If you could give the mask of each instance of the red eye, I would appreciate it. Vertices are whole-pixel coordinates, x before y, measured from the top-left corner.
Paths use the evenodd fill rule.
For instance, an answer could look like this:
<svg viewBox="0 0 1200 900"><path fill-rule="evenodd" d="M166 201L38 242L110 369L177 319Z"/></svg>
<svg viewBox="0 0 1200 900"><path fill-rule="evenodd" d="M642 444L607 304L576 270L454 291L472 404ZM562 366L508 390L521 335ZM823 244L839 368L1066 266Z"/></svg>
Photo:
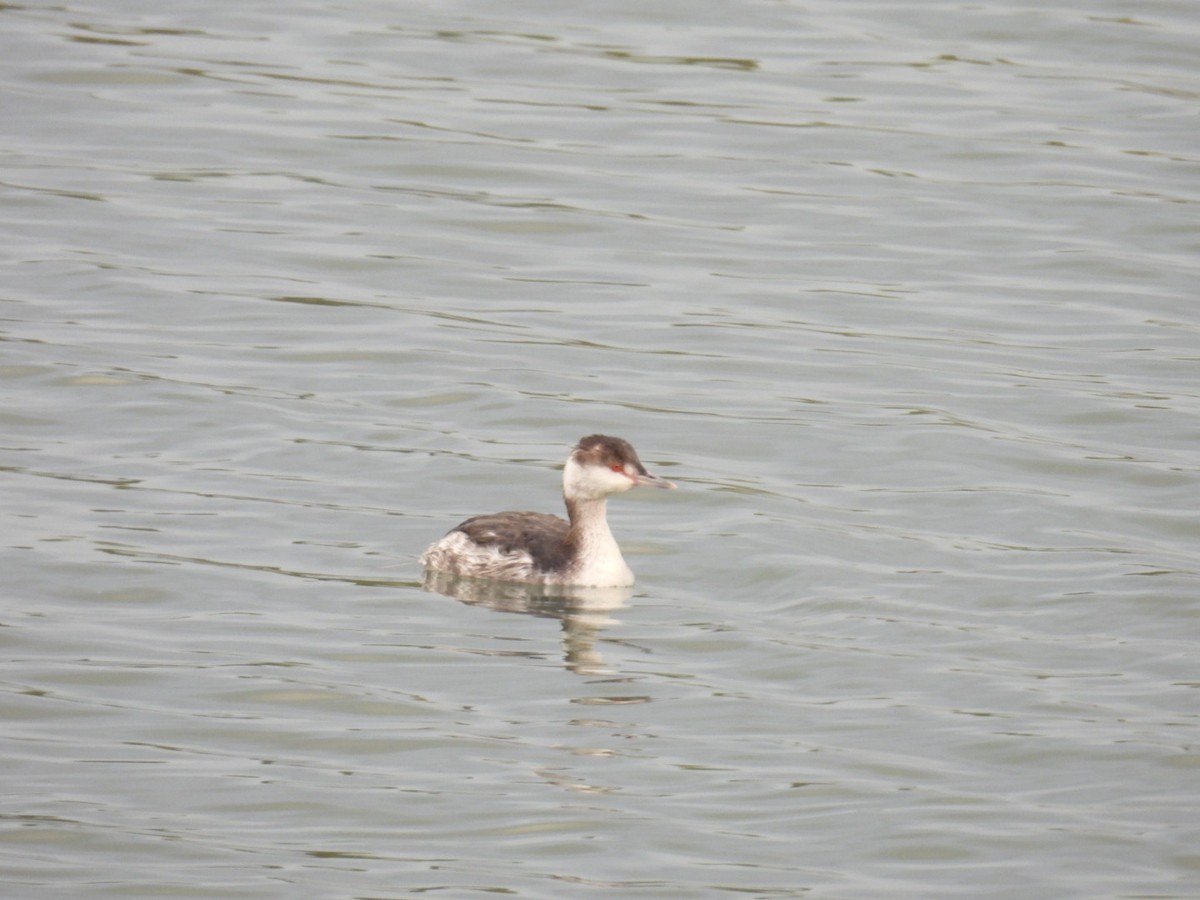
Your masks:
<svg viewBox="0 0 1200 900"><path fill-rule="evenodd" d="M624 468L622 464L613 462L610 466L610 469L615 472L623 472Z"/></svg>

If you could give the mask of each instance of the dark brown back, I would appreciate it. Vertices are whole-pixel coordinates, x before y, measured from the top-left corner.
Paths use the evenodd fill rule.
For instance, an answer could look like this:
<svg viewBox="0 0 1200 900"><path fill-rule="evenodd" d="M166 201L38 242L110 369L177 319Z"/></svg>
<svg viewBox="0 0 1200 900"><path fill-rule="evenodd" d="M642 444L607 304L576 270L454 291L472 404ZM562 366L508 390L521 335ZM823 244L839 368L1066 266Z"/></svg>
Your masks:
<svg viewBox="0 0 1200 900"><path fill-rule="evenodd" d="M476 516L465 521L453 530L462 532L475 543L484 546L492 546L504 553L527 551L538 569L552 571L562 568L569 562L571 551L568 539L569 523L560 517L543 513L527 511L507 511L499 513Z"/></svg>

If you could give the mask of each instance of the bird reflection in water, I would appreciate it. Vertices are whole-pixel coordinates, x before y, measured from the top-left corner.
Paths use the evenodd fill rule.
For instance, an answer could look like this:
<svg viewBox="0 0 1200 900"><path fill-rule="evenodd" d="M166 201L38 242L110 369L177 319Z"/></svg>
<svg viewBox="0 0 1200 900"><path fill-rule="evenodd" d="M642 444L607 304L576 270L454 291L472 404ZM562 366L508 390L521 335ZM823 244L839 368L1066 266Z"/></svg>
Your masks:
<svg viewBox="0 0 1200 900"><path fill-rule="evenodd" d="M608 674L602 654L595 648L601 628L619 622L609 614L625 605L632 595L633 587L589 587L558 585L542 585L474 579L433 571L425 571L424 588L456 599L468 604L483 606L500 612L517 613L561 620L563 634L564 664L569 670L581 675Z"/></svg>

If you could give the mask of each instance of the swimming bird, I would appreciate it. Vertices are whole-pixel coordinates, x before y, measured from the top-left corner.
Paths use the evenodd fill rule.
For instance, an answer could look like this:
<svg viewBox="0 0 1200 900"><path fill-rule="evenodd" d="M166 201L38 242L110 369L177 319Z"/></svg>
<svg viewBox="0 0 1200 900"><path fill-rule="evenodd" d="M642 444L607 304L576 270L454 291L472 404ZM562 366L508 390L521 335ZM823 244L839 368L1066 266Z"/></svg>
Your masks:
<svg viewBox="0 0 1200 900"><path fill-rule="evenodd" d="M596 434L581 438L568 456L563 473L563 495L569 518L531 511L507 511L468 518L426 549L419 561L427 569L448 574L538 584L616 587L631 585L635 579L610 530L606 516L606 498L640 486L675 488L674 483L648 472L631 444L622 438Z"/></svg>

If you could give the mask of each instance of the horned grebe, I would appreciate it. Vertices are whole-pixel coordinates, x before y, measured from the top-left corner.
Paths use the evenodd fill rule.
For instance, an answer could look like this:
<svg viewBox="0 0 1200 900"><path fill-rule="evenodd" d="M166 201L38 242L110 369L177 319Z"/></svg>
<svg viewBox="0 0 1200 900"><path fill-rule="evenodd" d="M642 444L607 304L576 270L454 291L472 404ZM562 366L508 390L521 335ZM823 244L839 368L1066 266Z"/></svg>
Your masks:
<svg viewBox="0 0 1200 900"><path fill-rule="evenodd" d="M596 434L582 438L569 455L563 473L563 493L570 521L554 515L524 511L509 511L469 518L428 548L419 560L426 569L457 575L518 582L588 586L626 586L634 583L634 576L624 560L606 520L606 497L640 486L672 488L676 485L647 471L631 444L620 438Z"/></svg>

